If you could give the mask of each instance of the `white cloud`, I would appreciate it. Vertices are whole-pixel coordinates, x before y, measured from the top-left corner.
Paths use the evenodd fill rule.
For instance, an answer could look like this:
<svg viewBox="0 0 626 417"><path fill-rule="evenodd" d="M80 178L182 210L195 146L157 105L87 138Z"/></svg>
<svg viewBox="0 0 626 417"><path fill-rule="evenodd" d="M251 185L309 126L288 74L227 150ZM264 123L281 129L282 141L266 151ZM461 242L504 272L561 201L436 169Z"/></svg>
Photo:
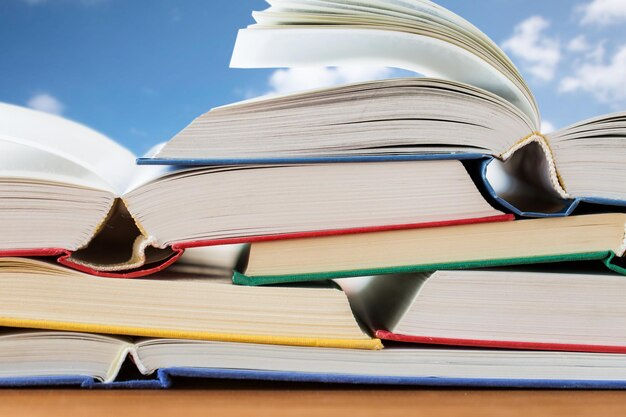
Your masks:
<svg viewBox="0 0 626 417"><path fill-rule="evenodd" d="M588 51L591 47L585 35L579 35L571 40L567 45L567 50L576 53L580 53Z"/></svg>
<svg viewBox="0 0 626 417"><path fill-rule="evenodd" d="M298 68L278 69L273 72L269 79L269 84L271 88L270 94L280 94L312 89L328 87L344 84L392 77L393 69L382 67L334 67L330 68L318 67L300 67Z"/></svg>
<svg viewBox="0 0 626 417"><path fill-rule="evenodd" d="M541 127L541 131L543 134L547 134L555 131L556 129L555 125L551 122L543 119Z"/></svg>
<svg viewBox="0 0 626 417"><path fill-rule="evenodd" d="M579 65L574 71L573 75L565 78L561 82L559 88L560 92L575 92L580 91L588 93L601 102L612 105L618 105L626 103L626 60L626 44L623 44L612 57L609 62L599 62L594 59L590 60Z"/></svg>
<svg viewBox="0 0 626 417"><path fill-rule="evenodd" d="M512 37L503 42L502 47L520 59L528 71L537 78L545 81L549 81L553 79L558 65L561 59L560 43L557 39L546 36L543 32L550 26L550 22L541 16L533 16L523 21L516 26Z"/></svg>
<svg viewBox="0 0 626 417"><path fill-rule="evenodd" d="M58 99L51 95L47 93L40 93L30 98L27 102L27 106L33 109L53 114L60 115L64 112L65 106Z"/></svg>
<svg viewBox="0 0 626 417"><path fill-rule="evenodd" d="M586 53L585 58L590 62L598 63L599 64L605 61L606 49L605 45L607 41L602 40L592 49Z"/></svg>
<svg viewBox="0 0 626 417"><path fill-rule="evenodd" d="M593 0L589 3L578 7L578 11L581 15L580 23L584 25L594 25L605 26L615 24L622 22L626 22L626 0Z"/></svg>

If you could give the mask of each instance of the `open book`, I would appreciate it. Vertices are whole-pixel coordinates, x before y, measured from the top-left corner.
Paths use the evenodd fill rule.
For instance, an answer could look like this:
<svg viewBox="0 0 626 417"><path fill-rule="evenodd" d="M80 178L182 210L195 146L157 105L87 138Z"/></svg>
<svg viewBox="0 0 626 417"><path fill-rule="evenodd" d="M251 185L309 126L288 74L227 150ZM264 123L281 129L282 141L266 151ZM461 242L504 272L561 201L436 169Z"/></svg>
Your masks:
<svg viewBox="0 0 626 417"><path fill-rule="evenodd" d="M626 251L626 214L593 214L564 217L535 219L508 222L461 225L433 228L412 229L348 235L261 242L252 243L245 262L241 263L233 278L235 283L245 285L257 285L412 272L420 272L447 269L463 269L567 261L600 260L610 269L621 274L626 274L623 255Z"/></svg>
<svg viewBox="0 0 626 417"><path fill-rule="evenodd" d="M426 344L457 345L477 347L600 352L609 353L626 353L626 307L623 301L626 296L626 282L623 277L608 273L600 273L588 264L576 263L570 268L544 268L540 267L492 270L464 270L442 271L394 276L379 276L337 280L348 295L354 311L380 339Z"/></svg>
<svg viewBox="0 0 626 417"><path fill-rule="evenodd" d="M330 164L197 167L174 170L164 167L137 167L132 154L106 137L85 127L58 117L15 106L0 104L0 221L0 256L58 256L61 263L94 274L108 276L139 276L155 272L174 262L187 247L294 237L349 233L474 222L506 221L513 218L487 203L461 162L452 160L424 162L408 161L402 163Z"/></svg>
<svg viewBox="0 0 626 417"><path fill-rule="evenodd" d="M626 388L626 356L618 354L462 349L434 349L394 347L378 351L215 342L172 339L131 339L81 333L12 331L0 334L0 386L64 385L138 387L170 387L179 377L284 381L302 381L332 383L447 386L578 388ZM125 379L119 370L129 357L127 375L130 367L135 368L135 378Z"/></svg>
<svg viewBox="0 0 626 417"><path fill-rule="evenodd" d="M624 205L626 201L626 113L612 114L581 122L548 135L541 135L538 106L519 72L500 48L478 29L457 15L429 1L421 0L269 0L271 8L254 14L257 23L239 32L230 66L250 68L319 65L378 65L402 68L438 78L377 81L260 100L254 100L215 109L199 117L151 157L139 161L154 164L252 163L396 160L444 158L485 158L484 171L486 176L502 160L512 183L503 186L500 195L505 205L522 213L563 215L568 213L582 200L596 203Z"/></svg>

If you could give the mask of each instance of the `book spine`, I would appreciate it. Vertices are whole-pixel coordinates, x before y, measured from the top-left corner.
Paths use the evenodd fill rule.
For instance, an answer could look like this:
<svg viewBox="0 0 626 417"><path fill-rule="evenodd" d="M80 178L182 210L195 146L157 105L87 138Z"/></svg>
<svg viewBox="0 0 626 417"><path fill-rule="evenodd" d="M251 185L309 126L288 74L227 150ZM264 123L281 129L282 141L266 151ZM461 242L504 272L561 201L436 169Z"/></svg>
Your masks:
<svg viewBox="0 0 626 417"><path fill-rule="evenodd" d="M538 132L533 132L533 133L522 139L515 144L508 150L500 155L500 158L505 162L517 152L527 146L534 143L540 146L547 163L549 179L551 185L558 195L565 200L572 199L565 189L564 182L557 169L555 157L548 140L545 136Z"/></svg>

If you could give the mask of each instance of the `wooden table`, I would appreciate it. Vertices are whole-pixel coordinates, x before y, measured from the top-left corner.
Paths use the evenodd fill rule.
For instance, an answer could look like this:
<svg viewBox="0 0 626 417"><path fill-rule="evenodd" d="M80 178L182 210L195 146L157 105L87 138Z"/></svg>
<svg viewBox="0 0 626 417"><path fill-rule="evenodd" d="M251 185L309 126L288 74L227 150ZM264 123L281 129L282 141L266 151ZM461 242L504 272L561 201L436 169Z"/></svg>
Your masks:
<svg viewBox="0 0 626 417"><path fill-rule="evenodd" d="M414 416L438 417L443 416L517 416L532 417L541 415L578 416L626 416L626 392L596 391L477 390L384 388L370 389L305 385L230 384L227 388L222 383L167 391L95 390L57 389L0 390L0 416L43 416L48 417L77 415L93 417L142 416L154 417L163 415L178 417L209 416L315 416L319 417Z"/></svg>

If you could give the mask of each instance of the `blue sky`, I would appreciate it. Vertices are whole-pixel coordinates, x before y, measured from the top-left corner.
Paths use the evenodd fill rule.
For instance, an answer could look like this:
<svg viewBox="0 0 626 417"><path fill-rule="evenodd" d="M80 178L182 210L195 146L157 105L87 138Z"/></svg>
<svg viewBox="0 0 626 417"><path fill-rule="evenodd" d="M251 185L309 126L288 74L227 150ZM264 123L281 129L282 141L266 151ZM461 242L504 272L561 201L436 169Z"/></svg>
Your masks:
<svg viewBox="0 0 626 417"><path fill-rule="evenodd" d="M228 63L237 30L253 22L250 12L266 8L263 0L1 0L0 6L0 100L54 112L92 127L119 141L139 155L157 143L167 140L197 116L215 106L274 91L284 91L307 87L307 74L288 71L228 69ZM471 21L504 48L518 66L535 94L545 120L552 126L561 127L585 118L626 108L626 0L440 0L441 4ZM354 74L327 71L313 74L328 84L354 80ZM357 74L357 78L393 76L398 72L374 70Z"/></svg>

